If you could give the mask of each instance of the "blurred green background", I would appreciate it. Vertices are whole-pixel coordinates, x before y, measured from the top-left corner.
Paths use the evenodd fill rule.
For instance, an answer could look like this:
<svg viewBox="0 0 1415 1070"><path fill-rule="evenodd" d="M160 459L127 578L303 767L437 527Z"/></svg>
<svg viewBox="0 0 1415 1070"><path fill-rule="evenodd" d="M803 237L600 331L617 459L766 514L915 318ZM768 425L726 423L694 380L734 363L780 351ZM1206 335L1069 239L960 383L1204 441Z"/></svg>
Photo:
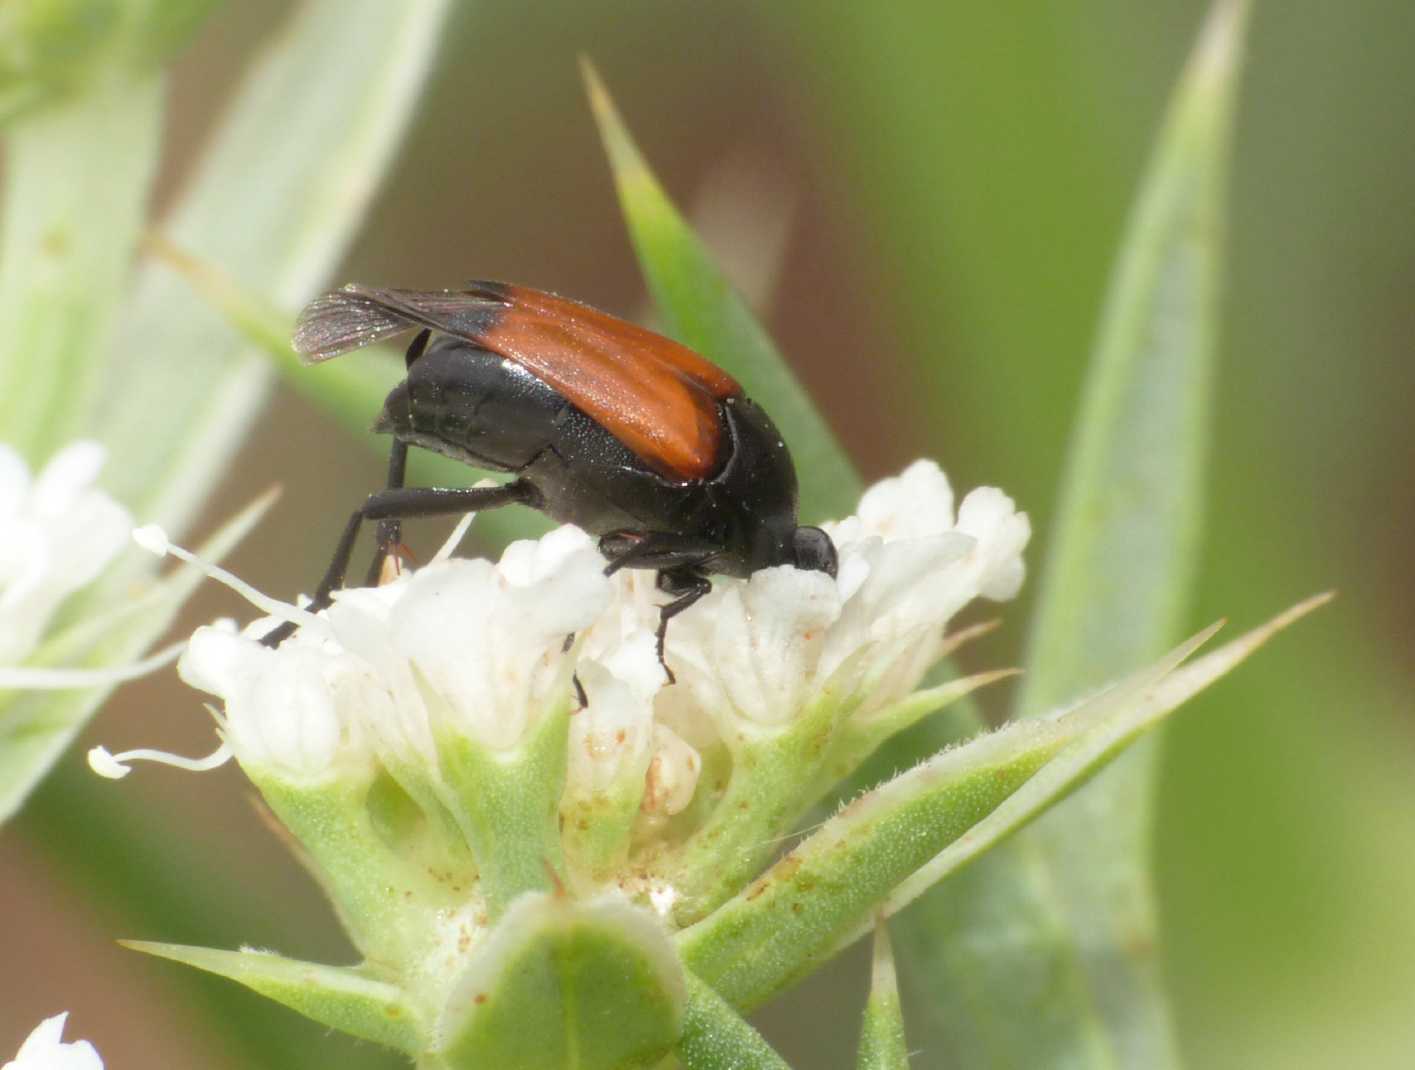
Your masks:
<svg viewBox="0 0 1415 1070"><path fill-rule="evenodd" d="M999 484L1032 513L1038 563L1108 268L1162 109L1206 7L1197 0L1079 0L1066 4L561 2L461 6L418 122L342 276L401 286L445 286L469 277L508 278L579 296L627 316L650 316L577 76L577 54L594 58L648 157L733 275L757 300L783 349L871 480L923 454L939 458L959 486ZM1167 967L1182 1044L1191 1067L1415 1065L1415 597L1415 430L1415 299L1415 7L1406 0L1285 0L1258 5L1240 97L1204 563L1192 624L1227 616L1245 628L1318 588L1338 587L1342 598L1200 699L1167 730L1156 853ZM345 948L318 893L262 822L239 775L150 771L117 787L92 781L77 748L0 840L0 1052L9 1052L40 1017L66 1007L113 1066L258 1066L254 1049L221 1056L201 1040L209 1013L288 1036L294 1065L398 1066L235 988L115 948L114 934L224 946L246 943L337 961ZM281 394L213 500L203 529L276 479L288 492L264 527L233 559L237 573L279 596L312 585L345 509L381 478L382 463L302 402ZM221 8L176 67L160 203L173 189L251 53L279 26L286 4L251 0ZM845 1066L866 981L858 958L761 1018L769 1037L801 1067ZM197 696L169 677L124 688L97 719L91 740L204 753L212 735ZM141 893L96 901L89 888L155 879L114 837L124 827L170 844L163 880L183 888L189 914L154 916ZM1025 594L1002 631L963 658L969 668L1016 663L1029 604ZM205 591L180 627L240 609L223 592ZM915 1066L945 1065L925 1051Z"/></svg>

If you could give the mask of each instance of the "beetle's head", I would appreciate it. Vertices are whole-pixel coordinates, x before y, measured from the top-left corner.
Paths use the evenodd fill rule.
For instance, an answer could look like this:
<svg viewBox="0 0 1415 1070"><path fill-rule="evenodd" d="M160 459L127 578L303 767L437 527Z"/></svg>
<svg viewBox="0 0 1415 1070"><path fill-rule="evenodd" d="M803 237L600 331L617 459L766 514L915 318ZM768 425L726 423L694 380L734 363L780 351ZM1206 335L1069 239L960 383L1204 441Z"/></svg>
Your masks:
<svg viewBox="0 0 1415 1070"><path fill-rule="evenodd" d="M791 561L798 569L824 572L833 578L837 575L838 558L836 549L829 535L820 528L812 526L799 526L794 529L790 541Z"/></svg>

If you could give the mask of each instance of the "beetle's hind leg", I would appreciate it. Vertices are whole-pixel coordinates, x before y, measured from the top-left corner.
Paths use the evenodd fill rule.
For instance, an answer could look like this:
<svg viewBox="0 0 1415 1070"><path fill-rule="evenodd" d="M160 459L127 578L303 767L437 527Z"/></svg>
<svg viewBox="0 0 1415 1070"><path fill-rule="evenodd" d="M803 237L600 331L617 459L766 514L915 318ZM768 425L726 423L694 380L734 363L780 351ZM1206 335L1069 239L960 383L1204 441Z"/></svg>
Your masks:
<svg viewBox="0 0 1415 1070"><path fill-rule="evenodd" d="M361 507L352 513L337 544L333 558L308 608L313 613L325 608L331 603L333 592L343 586L353 548L362 523L366 520L392 520L470 512L519 503L537 506L541 500L540 493L527 481L519 479L500 486L450 489L392 487L370 495ZM265 646L277 646L292 634L296 626L293 622L285 622L261 639Z"/></svg>
<svg viewBox="0 0 1415 1070"><path fill-rule="evenodd" d="M365 586L376 586L382 577L385 564L391 551L396 550L402 557L401 536L401 520L396 516L379 521L376 538L376 550L365 580ZM390 452L388 476L386 487L390 489L402 488L405 482L408 444L395 437ZM405 366L410 369L422 355L428 344L431 333L426 327L414 337L405 354Z"/></svg>
<svg viewBox="0 0 1415 1070"><path fill-rule="evenodd" d="M401 517L382 518L378 523L376 533L376 549L365 579L365 586L376 586L380 581L390 552L401 554ZM406 473L407 443L395 438L390 453L388 479L386 490L403 489Z"/></svg>

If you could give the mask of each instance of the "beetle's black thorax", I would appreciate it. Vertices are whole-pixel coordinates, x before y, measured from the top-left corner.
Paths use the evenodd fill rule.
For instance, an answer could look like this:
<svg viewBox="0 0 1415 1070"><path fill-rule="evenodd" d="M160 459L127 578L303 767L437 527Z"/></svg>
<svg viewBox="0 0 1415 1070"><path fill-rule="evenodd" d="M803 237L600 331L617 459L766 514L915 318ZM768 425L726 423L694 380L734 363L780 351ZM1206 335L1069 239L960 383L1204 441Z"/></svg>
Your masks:
<svg viewBox="0 0 1415 1070"><path fill-rule="evenodd" d="M797 479L789 453L778 430L762 408L743 395L723 401L721 408L727 431L724 465L704 487L713 512L717 536L725 548L717 572L745 576L760 568L785 562L788 541L796 526L797 502Z"/></svg>
<svg viewBox="0 0 1415 1070"><path fill-rule="evenodd" d="M739 576L786 560L786 546L796 522L797 480L786 445L765 411L742 395L717 404L723 432L714 474L700 480L674 481L661 475L595 421L522 366L459 340L438 337L409 369L407 379L390 393L375 429L474 466L515 473L533 484L543 497L542 509L558 521L573 523L598 536L615 531L666 532L700 538L717 549L707 569Z"/></svg>

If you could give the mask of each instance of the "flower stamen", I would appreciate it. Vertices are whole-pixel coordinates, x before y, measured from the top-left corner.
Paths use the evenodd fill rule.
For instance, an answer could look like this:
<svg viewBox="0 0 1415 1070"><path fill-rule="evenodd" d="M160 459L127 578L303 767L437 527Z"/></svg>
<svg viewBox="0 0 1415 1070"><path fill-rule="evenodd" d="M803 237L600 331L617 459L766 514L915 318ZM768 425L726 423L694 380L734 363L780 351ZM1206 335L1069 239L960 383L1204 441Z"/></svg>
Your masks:
<svg viewBox="0 0 1415 1070"><path fill-rule="evenodd" d="M271 616L304 626L319 619L315 615L266 595L228 571L171 542L166 533L159 525L153 524L134 529L132 534L134 540L139 546L160 557L170 555L184 562L237 593L252 605Z"/></svg>
<svg viewBox="0 0 1415 1070"><path fill-rule="evenodd" d="M89 750L87 757L88 763L93 772L108 779L121 779L131 772L130 763L134 761L149 761L174 767L191 772L205 772L224 766L234 755L228 743L224 741L209 755L202 758L190 758L150 748L138 748L114 755L101 745Z"/></svg>
<svg viewBox="0 0 1415 1070"><path fill-rule="evenodd" d="M0 689L29 690L65 690L108 685L134 680L172 663L185 647L185 641L179 641L144 659L123 666L89 669L74 668L0 667Z"/></svg>

